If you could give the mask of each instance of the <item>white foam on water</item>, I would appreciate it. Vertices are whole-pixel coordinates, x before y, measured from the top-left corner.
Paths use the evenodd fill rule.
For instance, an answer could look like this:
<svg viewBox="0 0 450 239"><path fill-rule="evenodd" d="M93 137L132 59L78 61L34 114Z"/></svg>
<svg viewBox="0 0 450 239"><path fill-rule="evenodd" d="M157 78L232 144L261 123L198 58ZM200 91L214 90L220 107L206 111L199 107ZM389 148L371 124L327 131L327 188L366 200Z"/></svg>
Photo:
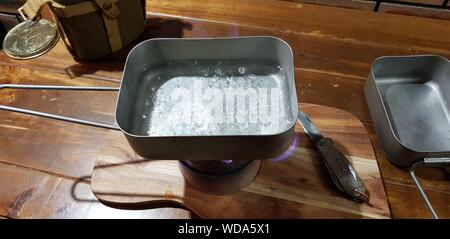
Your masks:
<svg viewBox="0 0 450 239"><path fill-rule="evenodd" d="M239 65L225 61L217 61L213 66L200 61L175 62L170 65L175 73L159 87L150 86L145 103L147 113L141 114L144 121L146 135L165 136L200 136L223 135L264 135L280 133L290 127L293 122L289 103L286 75L283 68L268 64L261 74L250 64ZM186 71L191 73L180 74Z"/></svg>

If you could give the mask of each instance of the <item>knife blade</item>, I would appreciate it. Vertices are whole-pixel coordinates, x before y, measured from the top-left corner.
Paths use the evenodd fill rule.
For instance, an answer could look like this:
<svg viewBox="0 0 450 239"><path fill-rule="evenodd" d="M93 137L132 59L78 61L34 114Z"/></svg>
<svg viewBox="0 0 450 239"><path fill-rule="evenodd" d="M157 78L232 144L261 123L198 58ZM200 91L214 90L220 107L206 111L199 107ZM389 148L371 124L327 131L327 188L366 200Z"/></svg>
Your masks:
<svg viewBox="0 0 450 239"><path fill-rule="evenodd" d="M332 139L322 136L319 130L305 112L299 111L298 115L298 119L304 130L318 151L322 160L328 171L336 187L356 202L364 203L369 201L369 195L362 180L344 154L337 149Z"/></svg>

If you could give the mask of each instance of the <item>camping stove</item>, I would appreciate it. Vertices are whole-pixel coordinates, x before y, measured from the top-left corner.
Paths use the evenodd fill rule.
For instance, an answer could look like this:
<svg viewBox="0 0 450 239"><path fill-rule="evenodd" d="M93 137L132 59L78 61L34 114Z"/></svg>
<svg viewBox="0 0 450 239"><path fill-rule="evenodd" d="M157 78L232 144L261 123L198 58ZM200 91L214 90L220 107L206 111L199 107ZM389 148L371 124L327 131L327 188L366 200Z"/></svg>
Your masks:
<svg viewBox="0 0 450 239"><path fill-rule="evenodd" d="M186 182L194 188L204 192L215 194L225 194L237 191L246 186L256 177L261 164L261 160L219 160L205 161L180 161L180 170Z"/></svg>
<svg viewBox="0 0 450 239"><path fill-rule="evenodd" d="M234 192L249 185L256 176L261 165L261 160L205 160L197 161L192 160L188 161L180 161L179 166L182 174L186 182L195 189L208 193L217 194L225 194ZM278 156L268 160L274 163L290 158L289 157L293 154L298 143L298 137L294 136L287 150Z"/></svg>

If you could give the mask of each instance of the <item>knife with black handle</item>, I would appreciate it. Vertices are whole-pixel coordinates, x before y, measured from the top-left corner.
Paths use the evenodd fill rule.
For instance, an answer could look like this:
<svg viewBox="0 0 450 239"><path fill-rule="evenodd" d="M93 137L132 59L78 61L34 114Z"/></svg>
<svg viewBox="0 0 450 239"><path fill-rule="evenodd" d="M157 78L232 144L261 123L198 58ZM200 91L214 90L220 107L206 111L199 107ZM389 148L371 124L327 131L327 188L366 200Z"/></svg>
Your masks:
<svg viewBox="0 0 450 239"><path fill-rule="evenodd" d="M365 188L364 182L361 179L348 160L335 146L333 140L322 136L320 132L310 119L306 113L300 111L298 115L298 120L317 149L323 162L327 169L336 187L354 201L362 203L369 201L369 196Z"/></svg>

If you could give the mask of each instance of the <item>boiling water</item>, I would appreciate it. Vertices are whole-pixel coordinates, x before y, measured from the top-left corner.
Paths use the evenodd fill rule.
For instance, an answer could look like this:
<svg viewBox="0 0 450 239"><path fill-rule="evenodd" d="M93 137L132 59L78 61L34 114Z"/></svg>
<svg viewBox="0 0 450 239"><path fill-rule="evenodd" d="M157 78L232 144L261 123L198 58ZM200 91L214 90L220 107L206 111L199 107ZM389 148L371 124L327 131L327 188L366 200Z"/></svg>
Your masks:
<svg viewBox="0 0 450 239"><path fill-rule="evenodd" d="M200 136L223 135L266 135L280 133L290 128L295 121L291 109L287 76L285 70L279 66L270 62L250 60L228 61L212 61L175 61L152 67L146 70L141 78L140 88L136 96L139 100L133 112L132 133L139 135L162 136Z"/></svg>

